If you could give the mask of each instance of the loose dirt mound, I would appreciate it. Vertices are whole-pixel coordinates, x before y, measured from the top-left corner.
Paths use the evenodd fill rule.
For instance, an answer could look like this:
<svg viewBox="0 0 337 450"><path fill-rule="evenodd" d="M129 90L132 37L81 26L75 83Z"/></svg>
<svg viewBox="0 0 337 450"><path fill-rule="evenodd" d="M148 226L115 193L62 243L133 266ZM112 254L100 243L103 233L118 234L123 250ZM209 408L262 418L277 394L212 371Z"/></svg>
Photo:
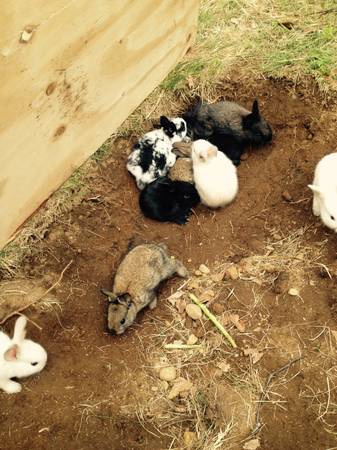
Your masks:
<svg viewBox="0 0 337 450"><path fill-rule="evenodd" d="M243 448L242 438L258 439L262 450L320 450L336 447L336 329L336 299L334 283L335 272L336 236L325 229L311 213L311 195L308 188L316 162L325 154L335 149L337 120L336 109L330 110L313 88L292 85L284 81L256 80L254 84L224 83L222 95L249 107L254 97L260 98L261 109L275 130L275 139L268 148L248 151L248 157L239 168L240 191L235 203L216 213L199 205L187 226L152 222L141 215L138 205L138 193L134 181L125 170L125 162L131 143L124 139L115 143L111 156L103 164L98 164L97 175L85 200L68 215L61 217L42 244L43 253L27 261L25 271L26 278L48 278L47 288L55 282L68 263L73 260L60 285L53 292L62 309L55 303L51 310L31 309L28 314L43 330L30 325L28 335L48 348L50 358L46 369L38 376L24 381L23 393L11 396L0 393L0 439L6 449L143 449L147 450L193 448L198 449ZM195 291L200 295L207 289L213 291L208 305L236 339L239 349L231 350L206 319L194 321L165 300L181 285L181 279L170 280L161 290L158 308L142 313L136 325L118 338L105 333L105 300L98 290L102 287L110 287L112 275L131 241L165 241L172 254L178 256L193 273L203 263L211 269L209 278L212 282ZM168 399L172 383L161 381L154 365L163 359L178 370L177 376L190 382L192 387L172 399ZM178 340L185 343L191 334L195 334L203 348L195 350L167 352L162 345ZM269 375L299 355L303 358L272 379L261 404L260 400ZM257 407L264 425L255 436L248 437L254 427ZM234 266L236 270L217 278L213 276ZM11 330L14 320L6 322L6 330Z"/></svg>

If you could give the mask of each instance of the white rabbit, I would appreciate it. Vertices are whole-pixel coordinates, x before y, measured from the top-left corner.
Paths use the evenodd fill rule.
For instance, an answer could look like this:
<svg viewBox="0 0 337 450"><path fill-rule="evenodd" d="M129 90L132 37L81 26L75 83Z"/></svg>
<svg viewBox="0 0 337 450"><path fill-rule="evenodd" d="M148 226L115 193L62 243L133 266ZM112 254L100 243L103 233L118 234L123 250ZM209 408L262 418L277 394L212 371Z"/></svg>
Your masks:
<svg viewBox="0 0 337 450"><path fill-rule="evenodd" d="M217 147L205 140L200 139L193 142L192 147L192 152L193 174L196 188L199 194L202 203L211 208L217 208L229 204L235 197L238 191L238 181L236 168L230 159L223 153L218 151Z"/></svg>
<svg viewBox="0 0 337 450"><path fill-rule="evenodd" d="M320 217L323 223L329 228L337 232L337 153L332 153L323 157L316 166L314 176L313 184L307 186L313 191L313 214Z"/></svg>
<svg viewBox="0 0 337 450"><path fill-rule="evenodd" d="M20 316L15 323L13 340L4 333L0 331L0 388L7 393L15 393L20 392L22 388L20 384L11 378L20 378L29 376L38 373L45 367L47 360L47 354L43 347L32 341L25 338L27 320L25 316Z"/></svg>

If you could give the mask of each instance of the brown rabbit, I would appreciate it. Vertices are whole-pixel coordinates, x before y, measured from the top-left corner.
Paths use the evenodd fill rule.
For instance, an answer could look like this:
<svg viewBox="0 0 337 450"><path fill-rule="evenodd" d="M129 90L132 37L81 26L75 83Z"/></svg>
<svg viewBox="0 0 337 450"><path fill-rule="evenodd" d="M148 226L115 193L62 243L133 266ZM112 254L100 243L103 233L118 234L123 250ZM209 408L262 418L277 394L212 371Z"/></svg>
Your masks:
<svg viewBox="0 0 337 450"><path fill-rule="evenodd" d="M102 288L102 293L108 296L109 303L108 310L108 330L114 334L122 334L134 321L138 312L149 304L151 310L157 305L157 299L155 290L161 282L173 276L175 273L182 277L186 277L188 272L184 265L179 261L168 255L168 250L165 244L143 244L135 247L124 258L119 266L115 275L113 288L112 292Z"/></svg>

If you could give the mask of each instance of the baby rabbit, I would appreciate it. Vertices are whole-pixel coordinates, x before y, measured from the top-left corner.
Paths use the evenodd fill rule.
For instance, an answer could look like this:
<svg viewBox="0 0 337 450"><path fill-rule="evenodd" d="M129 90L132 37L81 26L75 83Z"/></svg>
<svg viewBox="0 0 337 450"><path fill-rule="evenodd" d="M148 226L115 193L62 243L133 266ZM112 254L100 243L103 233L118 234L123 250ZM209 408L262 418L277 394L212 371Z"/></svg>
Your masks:
<svg viewBox="0 0 337 450"><path fill-rule="evenodd" d="M193 140L202 139L206 139L215 145L231 159L235 165L239 165L241 155L247 145L260 146L270 142L272 138L272 130L268 123L264 120L260 114L257 100L254 100L251 112L241 106L233 102L225 101L209 104L200 102L183 116L187 124L188 132Z"/></svg>
<svg viewBox="0 0 337 450"><path fill-rule="evenodd" d="M323 157L316 166L314 176L313 184L307 186L313 191L313 214L316 216L320 216L322 223L337 233L337 153L332 153Z"/></svg>
<svg viewBox="0 0 337 450"><path fill-rule="evenodd" d="M32 341L25 338L27 320L25 316L20 316L16 321L14 329L14 335L12 340L4 333L0 331L0 388L7 393L16 393L20 392L22 388L20 384L11 378L19 378L26 377L38 373L45 367L47 360L47 354L43 347Z"/></svg>
<svg viewBox="0 0 337 450"><path fill-rule="evenodd" d="M147 185L141 193L139 199L139 205L144 215L149 218L163 222L172 222L185 225L191 212L191 209L199 203L200 199L197 191L193 184L182 181L173 181L166 177L161 177Z"/></svg>
<svg viewBox="0 0 337 450"><path fill-rule="evenodd" d="M196 188L200 196L201 202L205 205L212 208L216 208L227 205L234 199L238 191L238 181L236 168L228 157L223 153L218 151L217 147L204 140L198 140L193 142L192 147L192 156L194 179Z"/></svg>
<svg viewBox="0 0 337 450"><path fill-rule="evenodd" d="M149 304L150 309L155 308L157 301L155 290L162 281L171 277L176 273L182 277L187 277L188 273L184 265L180 261L169 256L167 247L163 244L143 244L135 247L124 258L118 268L114 279L114 283L112 292L102 288L102 293L108 296L109 303L108 312L108 330L114 334L122 334L134 321L138 312Z"/></svg>
<svg viewBox="0 0 337 450"><path fill-rule="evenodd" d="M190 158L183 157L179 157L174 165L170 170L169 174L169 178L173 181L181 181L189 183L194 184L192 161Z"/></svg>
<svg viewBox="0 0 337 450"><path fill-rule="evenodd" d="M185 121L181 118L176 118L171 120L164 116L160 116L160 120L161 128L148 132L134 145L134 149L129 156L127 162L127 170L135 177L138 188L142 189L147 185L159 177L167 174L169 168L173 166L176 160L176 156L172 151L172 146L174 142L180 141L186 136L187 130Z"/></svg>

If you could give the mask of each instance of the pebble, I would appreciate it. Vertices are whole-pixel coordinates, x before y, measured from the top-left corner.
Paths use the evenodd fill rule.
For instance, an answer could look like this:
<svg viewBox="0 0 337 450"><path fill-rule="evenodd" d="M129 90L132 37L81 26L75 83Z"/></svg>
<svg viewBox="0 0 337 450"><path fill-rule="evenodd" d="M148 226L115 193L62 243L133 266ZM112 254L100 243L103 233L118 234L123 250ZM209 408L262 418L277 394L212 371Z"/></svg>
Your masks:
<svg viewBox="0 0 337 450"><path fill-rule="evenodd" d="M160 370L159 374L159 378L163 381L171 381L175 380L177 375L176 370L174 367L168 366L170 367L165 367Z"/></svg>
<svg viewBox="0 0 337 450"><path fill-rule="evenodd" d="M214 298L215 294L213 290L210 289L205 291L200 294L199 299L202 303L206 303L211 301Z"/></svg>
<svg viewBox="0 0 337 450"><path fill-rule="evenodd" d="M282 198L287 201L290 202L294 199L292 198L291 194L288 191L284 191L282 194Z"/></svg>
<svg viewBox="0 0 337 450"><path fill-rule="evenodd" d="M201 276L202 274L200 270L195 270L195 272L194 272L196 276Z"/></svg>
<svg viewBox="0 0 337 450"><path fill-rule="evenodd" d="M202 315L202 312L200 308L196 305L192 304L188 304L186 307L186 312L188 316L194 320L196 320L201 319Z"/></svg>
<svg viewBox="0 0 337 450"><path fill-rule="evenodd" d="M299 296L299 290L296 288L290 288L288 292L289 295L294 296Z"/></svg>
<svg viewBox="0 0 337 450"><path fill-rule="evenodd" d="M199 266L199 270L201 273L206 275L210 273L210 270L206 265L202 264Z"/></svg>
<svg viewBox="0 0 337 450"><path fill-rule="evenodd" d="M239 278L239 274L238 270L236 266L230 266L226 271L227 276L231 279L233 280L237 280Z"/></svg>
<svg viewBox="0 0 337 450"><path fill-rule="evenodd" d="M185 431L184 434L184 443L187 448L191 448L197 440L197 436L195 432L189 431Z"/></svg>
<svg viewBox="0 0 337 450"><path fill-rule="evenodd" d="M187 341L187 345L193 345L197 343L198 339L198 337L193 334L191 334L188 339Z"/></svg>

